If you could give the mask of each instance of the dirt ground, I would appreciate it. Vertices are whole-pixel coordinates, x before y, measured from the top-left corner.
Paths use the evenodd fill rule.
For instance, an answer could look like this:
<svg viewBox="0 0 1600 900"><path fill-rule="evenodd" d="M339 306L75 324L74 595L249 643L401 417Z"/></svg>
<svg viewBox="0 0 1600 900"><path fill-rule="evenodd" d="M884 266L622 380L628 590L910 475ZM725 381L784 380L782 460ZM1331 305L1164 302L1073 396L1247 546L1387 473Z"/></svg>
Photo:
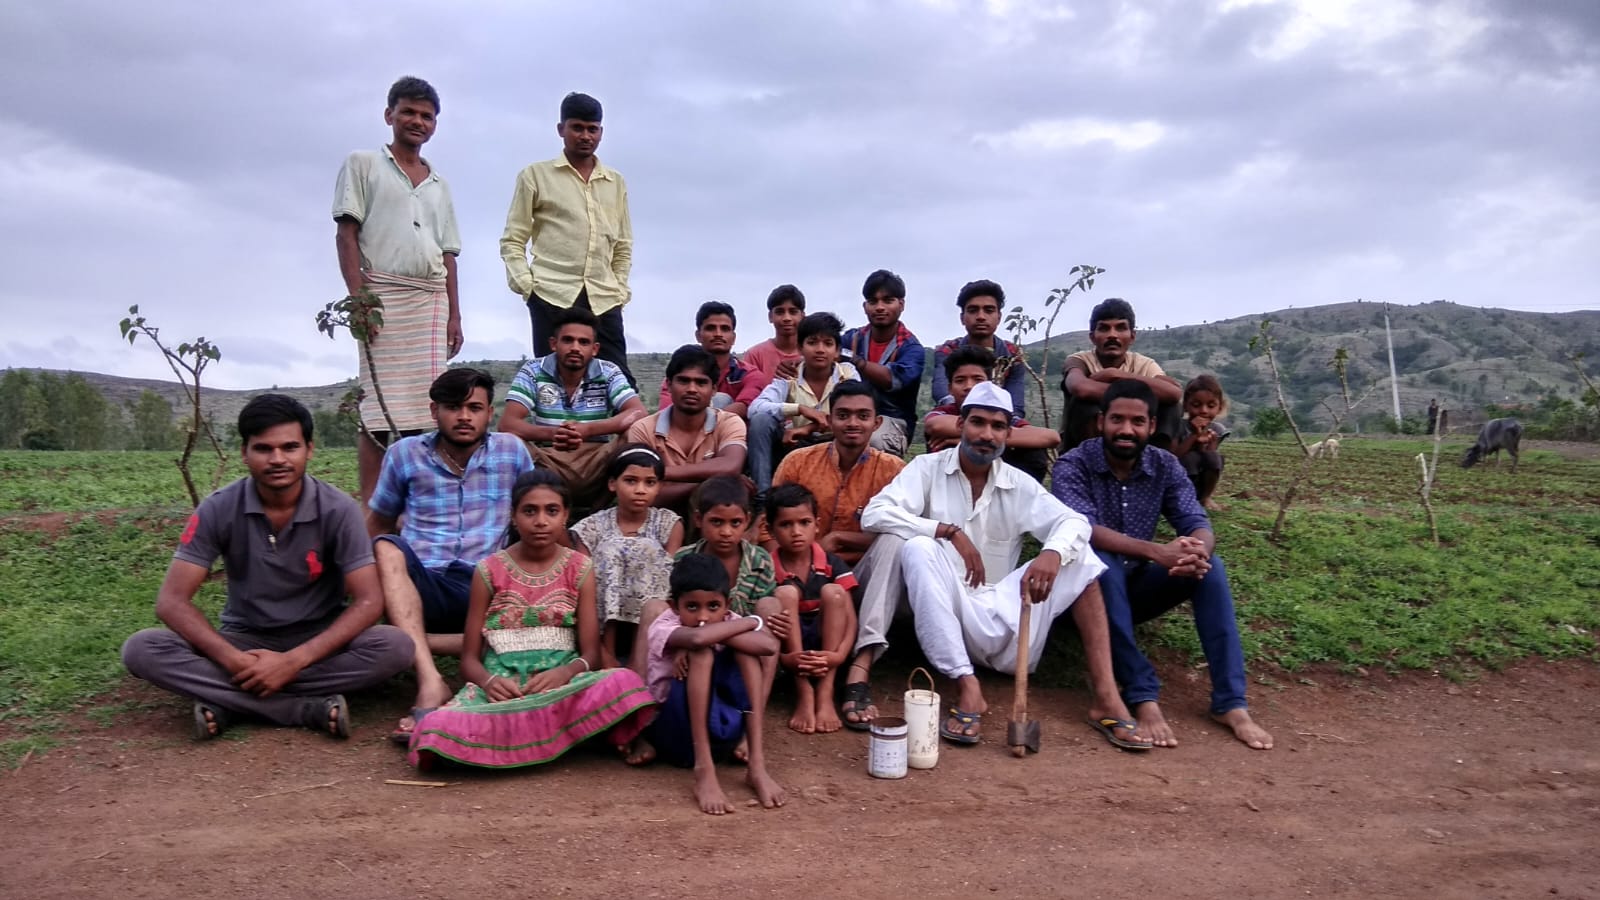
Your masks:
<svg viewBox="0 0 1600 900"><path fill-rule="evenodd" d="M781 811L746 807L719 819L701 814L689 801L689 773L660 766L635 771L597 748L540 770L501 774L446 769L419 776L382 737L399 705L393 697L357 698L357 729L347 745L305 731L252 728L204 745L187 741L188 706L143 687L128 688L123 699L156 701L106 729L94 727L0 779L0 896L23 898L130 897L681 897L694 895L802 897L959 896L1153 898L1351 896L1467 898L1600 897L1600 671L1591 664L1529 664L1461 685L1426 676L1351 678L1321 675L1254 689L1256 715L1277 736L1277 750L1252 752L1204 719L1203 673L1169 667L1168 710L1185 742L1177 749L1130 755L1111 748L1079 721L1086 697L1078 691L1038 691L1031 705L1044 715L1044 752L1018 761L1003 747L1007 705L995 702L978 748L944 748L937 768L887 782L865 774L866 737L854 732L804 738L769 720L771 766L791 794ZM750 796L730 766L723 783L739 803ZM441 788L390 785L385 779L448 780ZM992 701L1009 700L1009 684L996 678L988 688Z"/></svg>

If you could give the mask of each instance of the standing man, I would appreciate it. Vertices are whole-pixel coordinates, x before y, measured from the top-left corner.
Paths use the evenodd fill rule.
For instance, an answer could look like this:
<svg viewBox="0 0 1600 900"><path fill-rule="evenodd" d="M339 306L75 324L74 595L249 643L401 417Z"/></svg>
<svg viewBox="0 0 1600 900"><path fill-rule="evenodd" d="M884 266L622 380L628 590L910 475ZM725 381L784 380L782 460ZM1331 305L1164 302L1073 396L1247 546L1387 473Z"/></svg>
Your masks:
<svg viewBox="0 0 1600 900"><path fill-rule="evenodd" d="M1109 298L1091 309L1089 335L1093 348L1070 355L1065 362L1061 386L1064 397L1062 451L1069 451L1085 440L1097 436L1101 399L1111 384L1125 380L1137 381L1151 388L1158 400L1159 408L1151 444L1168 450L1180 430L1183 387L1177 380L1167 375L1157 361L1130 350L1136 338L1134 310L1128 302L1119 298Z"/></svg>
<svg viewBox="0 0 1600 900"><path fill-rule="evenodd" d="M637 384L628 366L622 310L632 296L628 284L633 244L626 186L621 175L601 163L595 154L602 137L602 105L588 94L570 93L561 103L557 133L563 140L563 155L528 166L518 175L500 246L511 290L526 300L532 324L532 345L536 353L550 346L553 316L559 308L580 308L591 312L599 318L600 358L615 364L637 390Z"/></svg>
<svg viewBox="0 0 1600 900"><path fill-rule="evenodd" d="M744 363L732 350L736 339L737 316L732 306L722 301L707 301L701 305L696 314L696 340L702 348L712 355L718 367L720 375L711 403L712 407L748 421L748 408L772 379L766 373ZM665 377L660 387L658 409L671 404L670 386Z"/></svg>
<svg viewBox="0 0 1600 900"><path fill-rule="evenodd" d="M1014 672L1018 665L1036 668L1052 621L1070 610L1083 643L1093 701L1089 711L1090 723L1118 748L1137 750L1149 749L1118 694L1113 673L1105 606L1095 580L1105 567L1090 548L1090 525L1086 520L1001 459L1013 414L1010 396L987 381L972 388L960 410L963 429L960 446L912 460L894 481L865 506L862 527L902 541L900 562L921 648L935 668L958 683L958 697L939 733L959 745L980 741L980 718L988 710L973 664L981 664L1002 672ZM1040 606L1030 619L1030 656L1022 661L1016 653L1022 599ZM1039 555L1025 567L1017 568L1024 532L1030 533L1043 544Z"/></svg>
<svg viewBox="0 0 1600 900"><path fill-rule="evenodd" d="M403 436L424 431L432 425L426 398L428 386L462 348L463 336L458 296L456 260L461 244L448 186L419 152L434 133L440 108L437 91L425 81L407 76L394 83L389 92L383 120L392 127L392 142L377 151L356 151L349 156L337 176L333 206L339 267L349 296L369 291L383 303L382 327L372 329L369 346L383 400L400 434L393 436L381 409L366 353L359 354L360 420L372 438L358 442L359 497L370 497L386 447Z"/></svg>
<svg viewBox="0 0 1600 900"><path fill-rule="evenodd" d="M747 427L743 420L711 406L718 374L714 357L698 345L683 345L670 356L666 372L672 404L633 423L628 432L627 442L647 444L661 455L666 471L654 505L687 515L690 496L706 480L719 475L739 476L747 456Z"/></svg>
<svg viewBox="0 0 1600 900"><path fill-rule="evenodd" d="M872 447L903 458L915 426L916 400L924 368L925 352L917 337L901 323L906 291L904 281L892 271L879 269L868 275L862 290L868 325L845 332L842 345L861 376L873 389L882 423L872 437Z"/></svg>
<svg viewBox="0 0 1600 900"><path fill-rule="evenodd" d="M1207 661L1212 685L1211 716L1252 749L1272 749L1273 737L1252 720L1246 705L1246 678L1232 595L1221 559L1214 555L1215 536L1181 462L1169 452L1146 445L1154 432L1158 404L1153 390L1142 382L1126 378L1109 385L1102 396L1101 437L1087 440L1058 460L1052 474L1052 493L1092 522L1092 545L1106 569L1099 579L1110 627L1112 660L1124 700L1135 712L1140 731L1161 747L1174 747L1178 743L1158 704L1160 680L1135 641L1134 624L1154 618L1187 600L1192 602L1195 627ZM1164 515L1178 537L1166 543L1154 541L1157 519Z"/></svg>
<svg viewBox="0 0 1600 900"><path fill-rule="evenodd" d="M513 433L487 433L495 381L485 372L460 367L442 373L430 387L431 408L438 430L400 440L386 455L376 488L368 504L367 529L372 538L387 619L412 639L418 689L411 714L403 718L392 737L398 742L408 742L415 720L454 696L434 663L433 654L460 655L472 579L477 563L501 546L510 518L511 490L518 476L535 468L523 441Z"/></svg>
<svg viewBox="0 0 1600 900"><path fill-rule="evenodd" d="M121 651L128 672L164 689L193 698L194 738L202 741L221 735L235 715L251 715L278 725L302 726L340 738L349 737L349 707L342 693L376 685L407 668L413 644L399 628L376 624L384 606L369 541L361 525L361 506L344 492L304 473L312 452L313 418L301 403L282 394L262 394L252 399L238 415L238 429L248 476L208 496L190 517L156 599L156 616L168 627L147 629L130 636ZM224 559L228 598L215 628L193 601L218 557Z"/></svg>
<svg viewBox="0 0 1600 900"><path fill-rule="evenodd" d="M991 351L995 360L989 381L1005 390L1012 399L1014 415L1025 416L1026 373L1022 363L1022 351L1020 347L995 336L1001 322L1005 293L999 284L988 280L977 280L964 285L957 298L961 322L966 332L965 336L947 341L936 349L933 364L931 394L934 407L954 401L944 370L944 362L947 356L963 347L976 346Z"/></svg>
<svg viewBox="0 0 1600 900"><path fill-rule="evenodd" d="M579 309L561 310L554 318L554 331L549 354L524 364L514 379L496 430L521 437L538 465L558 473L573 493L573 505L590 509L605 491L605 471L610 458L610 436L623 433L647 413L639 396L614 364L596 358L598 325L594 315Z"/></svg>

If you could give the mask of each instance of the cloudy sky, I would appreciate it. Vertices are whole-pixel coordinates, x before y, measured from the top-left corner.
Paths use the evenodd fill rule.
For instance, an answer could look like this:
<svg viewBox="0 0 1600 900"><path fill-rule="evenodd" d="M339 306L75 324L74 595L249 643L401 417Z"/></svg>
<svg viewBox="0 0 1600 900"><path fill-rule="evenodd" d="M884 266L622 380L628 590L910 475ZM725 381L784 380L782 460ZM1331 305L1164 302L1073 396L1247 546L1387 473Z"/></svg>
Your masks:
<svg viewBox="0 0 1600 900"><path fill-rule="evenodd" d="M334 176L346 153L388 140L381 113L388 84L404 73L429 78L442 93L440 128L425 154L451 184L464 239L460 270L468 358L515 358L530 350L526 310L506 288L497 243L516 171L560 151L554 128L559 100L570 89L594 93L607 107L601 158L628 177L635 231L634 301L626 313L633 350L668 350L690 337L693 310L703 299L727 299L742 311L741 347L766 337L763 297L778 282L798 283L816 308L859 320L860 281L877 266L897 270L909 284L907 323L927 342L954 336L956 289L979 276L1000 280L1013 300L1038 305L1077 262L1108 269L1089 298L1124 295L1149 327L1360 298L1562 311L1600 306L1600 2L1590 0L1029 2L938 0L823 2L287 2L252 4L59 0L0 6L0 80L10 86L0 117L0 230L9 275L0 282L0 363L166 377L155 351L120 343L115 323L134 302L172 338L206 335L224 348L213 383L229 387L326 383L355 374L354 345L317 334L313 314L341 293L329 210Z"/></svg>

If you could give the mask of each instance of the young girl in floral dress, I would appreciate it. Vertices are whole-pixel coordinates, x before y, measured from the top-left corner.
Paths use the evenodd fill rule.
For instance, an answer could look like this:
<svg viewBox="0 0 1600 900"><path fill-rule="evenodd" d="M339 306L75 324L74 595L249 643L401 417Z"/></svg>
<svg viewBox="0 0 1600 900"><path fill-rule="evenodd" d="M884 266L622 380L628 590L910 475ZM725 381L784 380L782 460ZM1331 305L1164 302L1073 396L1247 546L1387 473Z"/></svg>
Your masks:
<svg viewBox="0 0 1600 900"><path fill-rule="evenodd" d="M470 682L456 697L418 722L410 744L410 762L422 769L440 757L471 766L506 768L540 764L556 759L576 744L603 732L617 746L627 745L649 722L655 704L641 677L629 668L602 668L593 565L587 556L560 545L570 505L568 489L552 471L541 469L521 475L512 491L512 530L516 542L480 562L474 576L464 636L461 673Z"/></svg>
<svg viewBox="0 0 1600 900"><path fill-rule="evenodd" d="M607 469L608 487L617 504L587 517L572 529L597 568L597 597L602 629L602 660L606 666L619 666L630 657L630 650L643 605L649 600L667 598L672 557L683 543L684 529L679 516L670 510L653 507L664 473L664 462L655 450L641 443L623 445Z"/></svg>

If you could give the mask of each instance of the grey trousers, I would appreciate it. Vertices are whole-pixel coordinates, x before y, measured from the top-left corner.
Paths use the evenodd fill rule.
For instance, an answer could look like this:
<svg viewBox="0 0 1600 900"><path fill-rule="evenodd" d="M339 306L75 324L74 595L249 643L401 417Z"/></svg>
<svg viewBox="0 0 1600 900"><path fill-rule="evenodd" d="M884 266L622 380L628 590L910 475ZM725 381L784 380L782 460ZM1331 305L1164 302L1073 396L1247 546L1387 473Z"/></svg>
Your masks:
<svg viewBox="0 0 1600 900"><path fill-rule="evenodd" d="M887 633L898 611L909 610L905 581L901 564L901 550L906 540L887 534L879 534L853 570L863 587L862 601L858 613L858 635L855 649L857 653L872 649L874 662L888 648Z"/></svg>
<svg viewBox="0 0 1600 900"><path fill-rule="evenodd" d="M241 714L257 716L278 725L302 725L305 700L374 686L413 666L413 641L396 626L374 625L362 632L343 649L301 671L296 679L280 692L265 698L235 687L227 670L199 652L178 634L163 628L144 629L131 636L122 647L122 661L130 673L158 687ZM219 633L239 650L263 649L281 652L294 648L319 632L320 628L289 633L224 630Z"/></svg>

